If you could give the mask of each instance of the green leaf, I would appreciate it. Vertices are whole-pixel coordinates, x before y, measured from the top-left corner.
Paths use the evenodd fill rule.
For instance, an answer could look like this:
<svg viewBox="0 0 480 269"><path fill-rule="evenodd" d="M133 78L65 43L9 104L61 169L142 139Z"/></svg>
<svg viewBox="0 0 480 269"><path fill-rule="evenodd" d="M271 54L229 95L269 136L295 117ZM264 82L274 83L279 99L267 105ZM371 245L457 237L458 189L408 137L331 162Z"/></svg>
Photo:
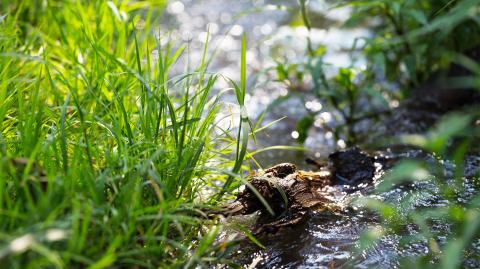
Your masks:
<svg viewBox="0 0 480 269"><path fill-rule="evenodd" d="M314 118L311 116L305 116L297 122L296 131L299 133L298 142L303 144L307 138L308 136L308 132L310 128L313 124L314 122Z"/></svg>
<svg viewBox="0 0 480 269"><path fill-rule="evenodd" d="M407 11L410 16L415 19L415 21L421 25L426 25L428 24L428 20L425 14L425 13L420 10L416 9L412 9Z"/></svg>
<svg viewBox="0 0 480 269"><path fill-rule="evenodd" d="M416 56L413 54L412 54L405 56L404 61L404 62L411 80L416 84L418 84L417 75L417 69Z"/></svg>

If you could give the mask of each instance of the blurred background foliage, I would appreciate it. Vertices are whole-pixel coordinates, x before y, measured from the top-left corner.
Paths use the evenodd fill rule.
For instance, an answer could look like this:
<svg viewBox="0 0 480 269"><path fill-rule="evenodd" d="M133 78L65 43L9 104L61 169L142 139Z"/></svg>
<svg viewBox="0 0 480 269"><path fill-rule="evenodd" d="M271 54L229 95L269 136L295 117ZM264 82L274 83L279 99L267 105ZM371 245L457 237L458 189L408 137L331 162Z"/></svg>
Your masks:
<svg viewBox="0 0 480 269"><path fill-rule="evenodd" d="M479 4L477 0L452 1L448 0L433 1L429 0L416 1L400 0L388 1L347 1L336 3L333 9L347 7L352 9L351 16L340 27L349 28L361 26L369 29L371 35L356 40L350 50L352 57L352 65L339 68L336 74L328 73L326 68L330 65L324 58L326 49L323 45L314 46L308 37L304 61L295 63L277 62L277 80L284 82L290 90L290 96L300 95L310 88L321 103L325 103L337 113L338 123L332 127L325 123L323 128L333 131L335 140L343 139L349 145L364 141L355 126L367 119L375 119L394 110L400 102L412 96L417 89L431 87L443 88L437 81L453 76L458 79L448 81L447 88L479 88L478 68L480 37ZM311 32L322 16L308 9L308 1L300 0L298 16L292 20L292 26L304 26ZM317 114L306 108L310 114L299 122L297 130L300 135L298 142L303 143L307 137L308 129L312 127ZM365 64L360 67L353 65L358 54L365 58ZM320 23L318 27L328 27L328 24Z"/></svg>
<svg viewBox="0 0 480 269"><path fill-rule="evenodd" d="M279 62L276 68L278 79L290 87L292 97L300 89L310 89L320 101L338 114L341 123L333 128L335 140L344 139L349 146L364 143L368 140L357 134L355 124L367 118L378 118L383 114L396 114L398 108L420 106L440 116L440 121L430 125L430 130L424 133L396 134L391 137L385 137L369 146L387 148L402 145L415 150L419 149L430 157L406 158L383 176L375 191L376 195L359 198L356 205L368 208L380 218L381 225L366 232L358 243L358 258L374 248L386 236L398 236L400 250L419 244L426 247L424 255L407 256L400 259L400 267L408 268L460 268L473 260L473 264L480 259L477 249L480 237L479 184L478 162L480 130L479 124L480 112L478 100L470 103L469 97L456 98L466 91L477 97L480 90L480 1L476 0L376 0L372 1L343 1L335 7L352 7L351 17L342 26L348 28L363 25L371 31L371 35L355 42L350 51L359 53L367 59L362 69L354 66L339 68L335 74L327 74L324 58L326 48L322 46L316 47L308 40L305 55L305 62L290 64ZM308 1L299 0L299 16L293 21L293 25L304 26L310 31L318 21L316 13L308 9ZM310 115L303 118L298 124L299 142L304 142L314 121L315 113L309 111ZM391 200L379 197L388 197L400 189L407 194L400 198ZM378 131L367 128L367 136ZM311 76L313 84L303 80ZM422 198L431 202L422 204Z"/></svg>
<svg viewBox="0 0 480 269"><path fill-rule="evenodd" d="M153 29L164 11L166 1L84 1L0 0L0 119L0 151L2 155L0 181L0 260L13 268L43 267L207 267L214 263L231 263L226 257L235 242L227 238L217 239L222 230L216 221L204 219L203 211L222 201L213 192L229 196L241 183L247 142L249 121L246 116L245 40L242 47L240 84L227 80L242 108L237 138L218 126L215 117L221 105L211 91L221 75L207 73L204 60L180 76L171 77L169 72L188 47L163 44ZM302 61L293 63L277 60L276 77L289 90L287 98L303 98L311 93L337 118L333 125L324 121L322 128L332 132L336 141L344 141L347 146L365 143L375 130L359 131L359 125L366 120L380 121L413 101L439 115L442 120L430 125L429 132L402 134L368 146L392 147L401 144L426 153L426 157L403 160L384 176L376 191L379 197L387 197L399 188L409 188L400 200L365 198L357 200L358 205L369 208L381 221L381 225L365 233L359 242L358 256L362 255L386 236L399 236L402 248L417 243L427 247L425 254L401 259L402 267L425 267L460 268L469 260L479 260L477 249L480 229L478 167L479 111L477 103L465 108L463 96L452 104L451 92L460 89L479 92L480 0L383 0L334 2L339 7L351 7L351 15L342 27L347 28L363 25L371 34L357 40L349 51L353 57L360 55L366 60L363 66L343 66L333 73L327 72L326 46L315 44L310 40L314 27L328 27L330 22L309 8L309 1L300 0L290 26L303 26L310 32ZM298 142L304 142L320 111L307 108L308 115L297 122ZM422 102L424 96L435 98L432 102ZM434 202L422 204L423 198Z"/></svg>

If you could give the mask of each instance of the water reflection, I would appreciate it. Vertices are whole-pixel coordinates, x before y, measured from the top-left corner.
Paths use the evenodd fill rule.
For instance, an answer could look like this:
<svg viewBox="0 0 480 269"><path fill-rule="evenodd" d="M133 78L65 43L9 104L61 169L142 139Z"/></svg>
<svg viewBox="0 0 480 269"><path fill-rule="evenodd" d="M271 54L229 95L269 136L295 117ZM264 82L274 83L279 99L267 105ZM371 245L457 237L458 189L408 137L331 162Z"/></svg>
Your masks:
<svg viewBox="0 0 480 269"><path fill-rule="evenodd" d="M285 85L275 81L276 73L272 69L276 64L275 60L291 63L303 62L307 43L307 35L311 38L314 46L324 45L328 48L325 57L330 66L326 71L331 74L335 73L337 68L353 65L362 66L362 61L352 63L348 51L357 38L368 35L366 29L339 29L340 22L347 19L350 12L349 8L331 9L327 1L311 1L310 8L319 18L315 23L311 33L303 26L293 27L286 25L297 12L290 12L298 7L296 1L278 0L262 1L213 0L205 1L184 0L168 3L164 26L172 30L172 41L176 35L191 43L190 60L193 65L200 62L203 50L195 49L204 46L208 30L211 36L209 42L208 55L215 55L209 66L209 71L220 73L235 80L239 80L240 36L244 31L248 37L247 61L249 78L248 85L248 111L253 120L268 108L269 110L264 119L265 124L285 116L288 118L271 127L267 132L258 136L258 143L249 145L251 150L274 145L294 145L299 135L296 127L297 121L311 113L319 113L315 119L315 128L310 128L305 146L312 151L307 155L312 155L319 152L324 155L344 145L344 141L335 141L330 131L322 128L323 124L335 121L336 116L327 111L321 112L324 107L319 101L312 97L304 103L294 97L280 102L272 107L272 102L293 92ZM258 155L259 162L265 165L273 164L273 160L301 162L303 158L297 153L277 151ZM233 112L230 104L236 103L233 94L224 98L225 103L230 103L223 113ZM233 121L221 125L234 127L237 123ZM220 88L230 87L226 82L216 85ZM308 77L303 79L306 85L312 84Z"/></svg>
<svg viewBox="0 0 480 269"><path fill-rule="evenodd" d="M269 151L260 153L254 157L265 167L284 162L293 162L303 169L310 169L304 161L306 155L323 159L336 148L343 148L347 145L344 140L336 138L332 131L323 127L336 124L337 115L307 92L300 92L304 99L296 98L285 99L272 106L273 101L296 93L289 86L275 81L275 59L290 63L303 62L309 35L314 46L323 45L327 47L325 60L330 64L326 74L334 74L339 67L356 66L360 69L364 67L364 61L357 56L357 61L352 62L350 47L359 38L370 34L364 29L338 29L339 22L348 18L350 13L348 8L330 10L327 1L312 1L312 9L322 16L310 33L303 27L292 27L287 25L293 13L286 10L297 6L296 1L273 1L213 0L205 1L183 0L171 2L168 6L164 26L171 30L171 40L182 39L191 43L190 59L193 64L201 62L202 50L194 49L203 47L209 30L211 36L209 42L208 55L215 55L209 66L209 71L218 72L235 80L239 80L240 36L244 31L248 36L248 47L247 58L249 79L246 99L248 112L253 119L269 108L263 122L267 123L286 116L286 118L258 135L256 145L252 141L249 146L251 150L277 145L295 145L301 134L296 129L297 122L305 116L314 113L314 128L310 128L305 144L310 151L306 153L298 151ZM309 221L292 229L287 229L271 238L263 238L267 248L261 251L249 244L239 248L238 261L248 268L286 268L297 267L310 268L348 266L361 268L397 266L399 256L406 256L426 252L425 244L412 244L406 249L399 249L398 238L386 236L370 251L359 258L353 259L351 249L357 245L359 236L365 229L375 227L378 223L376 217L357 209L350 209L343 212L331 213L313 213ZM225 107L220 116L219 126L224 130L237 125L239 109L233 94L224 96ZM378 199L400 199L406 192L398 188ZM434 197L423 196L418 205L440 205L442 201L435 201ZM226 81L219 80L219 90L230 87ZM392 108L399 105L391 102ZM306 83L312 83L306 78Z"/></svg>
<svg viewBox="0 0 480 269"><path fill-rule="evenodd" d="M345 209L339 212L312 212L309 220L297 226L281 230L276 235L267 235L259 239L266 245L266 249L261 249L246 243L240 247L242 251L235 256L238 262L249 268L369 268L398 268L402 258L428 254L430 250L428 240L420 239L407 244L401 242L401 237L397 235L385 235L370 248L359 255L353 250L359 245L361 233L369 230L375 238L381 236L383 228L377 215L351 204L357 197L366 196L394 204L400 207L405 206L403 202L407 196L417 193L413 200L413 207L417 208L434 207L444 207L447 201L442 199L437 186L432 180L428 180L399 186L387 192L377 195L373 194L374 187L369 187L353 194L344 194L339 187L331 187L334 198L338 203L346 205ZM388 150L380 154L390 158L398 157L405 158L420 157L427 161L433 161L434 157L417 150L409 150L392 152ZM446 222L434 222L430 225L433 233L437 235L436 242L441 245L445 244L451 228ZM475 240L470 251L475 253L462 264L467 268L478 268L479 262L476 258L480 252L480 240ZM475 193L474 189L475 181L466 179L464 183L465 191L459 196L466 201L472 198ZM466 173L467 177L478 173L478 165L469 165L480 159L477 155L467 157ZM403 234L414 236L419 234L418 229L415 225L407 225L404 229ZM447 166L446 174L453 172L455 168Z"/></svg>

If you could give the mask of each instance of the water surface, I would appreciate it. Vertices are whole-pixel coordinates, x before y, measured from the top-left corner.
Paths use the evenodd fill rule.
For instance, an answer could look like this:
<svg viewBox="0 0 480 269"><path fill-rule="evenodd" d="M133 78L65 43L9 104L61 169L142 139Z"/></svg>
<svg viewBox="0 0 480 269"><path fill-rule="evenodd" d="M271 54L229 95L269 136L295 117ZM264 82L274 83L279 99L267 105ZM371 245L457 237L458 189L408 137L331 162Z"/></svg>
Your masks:
<svg viewBox="0 0 480 269"><path fill-rule="evenodd" d="M208 28L210 33L208 53L214 56L209 66L209 72L218 72L235 80L239 79L240 40L243 32L247 33L248 43L247 62L249 79L246 100L249 115L254 120L268 108L263 124L282 118L285 118L257 136L257 143L248 145L250 150L279 145L297 145L295 131L298 120L312 112L316 112L314 128L309 129L309 136L305 143L306 151L292 151L278 150L265 152L255 156L261 165L265 167L284 162L291 162L304 169L311 169L304 161L306 157L327 158L328 154L345 146L344 141L336 141L331 132L322 127L325 122L335 125L338 116L309 93L301 90L294 92L285 85L274 80L276 60L292 64L303 62L309 35L314 45L324 45L328 49L324 60L330 64L326 71L332 73L339 67L355 66L362 69L362 59L352 54L350 49L356 38L370 35L365 29L343 29L339 27L349 14L349 9L331 9L327 3L322 1L312 1L312 9L318 13L313 21L315 28L309 33L305 27L292 27L287 24L296 18L290 10L298 7L296 1L278 0L263 1L229 0L183 0L169 2L163 28L168 29L170 39L190 42L189 56L193 65L200 62ZM398 268L399 259L426 253L428 249L425 242L411 244L406 247L399 244L399 237L385 236L372 249L360 255L353 250L358 246L360 235L368 229L380 228L380 223L375 215L350 204L355 197L365 196L396 204L413 192L419 192L414 207L440 207L446 205L444 201L435 196L435 184L424 182L403 186L399 186L381 195L375 194L373 186L359 193L347 194L338 191L339 202L348 205L344 211L320 213L312 212L308 221L292 228L281 230L277 234L260 238L266 249L260 249L246 241L236 250L233 259L248 268L332 268L343 267L366 268ZM467 172L470 176L465 178L464 195L459 198L465 200L478 190L479 183L472 179L480 164L480 157L471 155L467 161ZM238 108L233 94L224 96L225 108L224 115L235 114L222 123L222 127L235 126ZM387 150L375 153L393 158L419 158L432 161L432 157L415 150L406 150L397 152ZM377 138L386 128L367 124L363 128ZM480 263L473 258L463 264L474 269L480 267ZM449 226L440 224L435 228L448 234ZM413 235L417 232L413 226L404 233ZM480 254L480 240L472 248ZM218 84L219 89L230 87L226 82ZM293 96L281 102L275 101L286 96ZM439 236L439 243L446 239ZM412 129L416 126L405 126Z"/></svg>

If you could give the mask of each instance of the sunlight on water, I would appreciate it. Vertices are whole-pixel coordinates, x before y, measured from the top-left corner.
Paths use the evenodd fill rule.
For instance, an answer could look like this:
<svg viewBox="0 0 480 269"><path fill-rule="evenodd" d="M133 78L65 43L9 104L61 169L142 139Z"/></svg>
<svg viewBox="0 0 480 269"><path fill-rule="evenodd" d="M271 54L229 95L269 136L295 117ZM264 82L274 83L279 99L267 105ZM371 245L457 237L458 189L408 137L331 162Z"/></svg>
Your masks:
<svg viewBox="0 0 480 269"><path fill-rule="evenodd" d="M347 8L331 9L327 1L315 1L310 8L325 18L326 24L308 31L305 26L294 27L287 25L292 16L286 10L297 5L296 1L250 1L218 0L204 1L185 0L168 3L165 25L172 30L170 40L174 40L179 37L189 42L191 48L202 48L209 32L209 42L208 55L216 54L207 69L211 72L218 72L234 80L239 81L240 36L246 32L248 41L247 61L249 78L246 99L248 113L254 120L267 109L270 109L263 120L264 124L286 116L283 120L258 135L256 143L250 142L249 150L276 145L294 145L300 137L296 122L313 112L313 127L309 130L305 145L312 152L275 151L262 153L254 157L264 166L286 162L294 162L300 167L307 167L303 162L306 156L325 158L335 149L347 147L346 141L337 137L327 126L333 127L338 124L339 115L330 111L314 97L298 88L275 81L276 75L275 70L276 60L293 64L303 61L309 36L315 47L322 45L328 47L324 59L330 66L326 70L327 76L335 74L339 67L357 67L358 73L366 69L365 61L360 57L352 57L350 50L354 42L364 42L358 38L371 35L365 28L339 29L340 22L349 18L351 10ZM247 268L290 268L294 267L311 268L331 268L341 266L361 268L379 267L384 268L397 266L399 257L415 255L428 250L426 243L414 243L403 249L399 247L398 237L384 236L375 246L360 257L354 257L352 249L356 247L361 233L368 229L374 234L379 232L379 223L376 217L352 205L343 211L332 213L312 213L309 221L298 226L281 232L273 237L262 239L266 246L265 251L246 243L238 248L235 258ZM233 92L222 97L225 104L219 118L217 133L221 134L226 129L238 126L237 118L239 111ZM404 188L397 188L383 195L369 194L367 190L349 196L342 190L334 190L338 203L349 205L353 197L364 195L384 201L398 201L407 193ZM441 206L443 202L426 194L418 199L417 206ZM270 106L277 98L303 93L307 97L302 101L297 98L286 98L274 106ZM198 63L202 56L202 50L190 50L190 61ZM429 189L435 186L424 182L409 187L415 189ZM219 79L217 91L230 88L229 82ZM255 216L234 219L247 225L253 223ZM390 107L398 107L399 103L388 96L383 96ZM313 83L309 77L305 77L306 87ZM152 51L153 59L158 58L158 51ZM223 236L234 236L226 231ZM377 164L377 172L383 168ZM405 155L415 155L413 151ZM447 228L439 225L439 230ZM480 240L476 246L480 250ZM380 171L375 178L380 177Z"/></svg>

